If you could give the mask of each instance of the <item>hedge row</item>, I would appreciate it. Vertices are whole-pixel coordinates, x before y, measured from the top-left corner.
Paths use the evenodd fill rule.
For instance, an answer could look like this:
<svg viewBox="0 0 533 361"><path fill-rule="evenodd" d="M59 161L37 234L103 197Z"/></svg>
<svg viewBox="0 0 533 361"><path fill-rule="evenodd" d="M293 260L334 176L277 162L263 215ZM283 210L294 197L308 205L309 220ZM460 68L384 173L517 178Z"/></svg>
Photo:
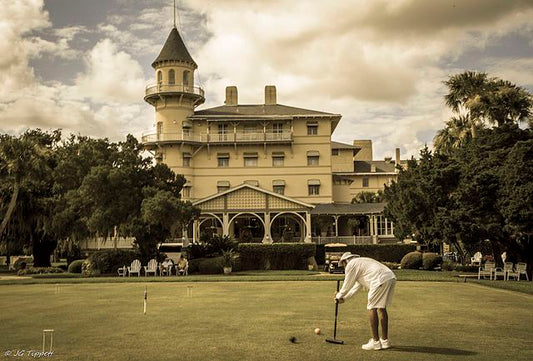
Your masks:
<svg viewBox="0 0 533 361"><path fill-rule="evenodd" d="M375 259L379 261L387 262L400 263L403 257L408 253L416 250L416 245L400 244L386 244L382 245L378 244L376 245L372 244L370 245L349 245L345 247L327 247L329 252L350 252L354 254L357 254L363 257L367 257ZM316 245L316 255L315 257L318 264L324 264L325 260L325 249L324 245Z"/></svg>
<svg viewBox="0 0 533 361"><path fill-rule="evenodd" d="M126 266L130 266L132 261L136 259L141 259L140 255L137 251L131 250L114 249L112 250L102 250L91 254L83 264L82 268L82 272L86 275L109 274L116 274L119 267Z"/></svg>
<svg viewBox="0 0 533 361"><path fill-rule="evenodd" d="M279 270L302 269L307 269L308 258L316 255L316 245L312 243L275 243L271 244L251 243L242 243L238 245L238 250L240 261L239 268L243 270Z"/></svg>

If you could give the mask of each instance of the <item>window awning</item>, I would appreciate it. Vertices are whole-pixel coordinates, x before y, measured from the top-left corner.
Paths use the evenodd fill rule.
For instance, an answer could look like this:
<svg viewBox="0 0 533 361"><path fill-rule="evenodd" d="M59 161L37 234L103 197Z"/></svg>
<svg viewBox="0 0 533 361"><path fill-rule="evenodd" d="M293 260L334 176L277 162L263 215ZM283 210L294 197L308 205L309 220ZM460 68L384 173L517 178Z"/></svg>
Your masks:
<svg viewBox="0 0 533 361"><path fill-rule="evenodd" d="M284 157L285 155L285 153L283 152L272 152L272 157Z"/></svg>
<svg viewBox="0 0 533 361"><path fill-rule="evenodd" d="M256 158L258 157L258 153L256 152L245 152L244 154L243 152L243 157L246 158Z"/></svg>
<svg viewBox="0 0 533 361"><path fill-rule="evenodd" d="M308 185L319 185L321 184L319 179L310 179L312 180L308 180Z"/></svg>
<svg viewBox="0 0 533 361"><path fill-rule="evenodd" d="M188 121L183 121L182 123L182 127L185 128L191 128L192 126L192 122Z"/></svg>
<svg viewBox="0 0 533 361"><path fill-rule="evenodd" d="M307 125L310 126L318 126L318 121L316 120L309 120L308 122L307 120Z"/></svg>
<svg viewBox="0 0 533 361"><path fill-rule="evenodd" d="M183 154L184 159L185 158L190 158L192 157L191 153L185 152Z"/></svg>
<svg viewBox="0 0 533 361"><path fill-rule="evenodd" d="M191 182L187 182L182 186L185 187L192 187L192 183Z"/></svg>
<svg viewBox="0 0 533 361"><path fill-rule="evenodd" d="M218 153L217 156L217 158L229 158L229 153Z"/></svg>
<svg viewBox="0 0 533 361"><path fill-rule="evenodd" d="M217 187L230 187L230 182L228 181L217 181Z"/></svg>
<svg viewBox="0 0 533 361"><path fill-rule="evenodd" d="M311 150L307 152L307 156L309 157L310 156L318 157L319 156L319 152L315 150Z"/></svg>
<svg viewBox="0 0 533 361"><path fill-rule="evenodd" d="M283 180L273 180L272 183L273 186L285 186L285 181Z"/></svg>

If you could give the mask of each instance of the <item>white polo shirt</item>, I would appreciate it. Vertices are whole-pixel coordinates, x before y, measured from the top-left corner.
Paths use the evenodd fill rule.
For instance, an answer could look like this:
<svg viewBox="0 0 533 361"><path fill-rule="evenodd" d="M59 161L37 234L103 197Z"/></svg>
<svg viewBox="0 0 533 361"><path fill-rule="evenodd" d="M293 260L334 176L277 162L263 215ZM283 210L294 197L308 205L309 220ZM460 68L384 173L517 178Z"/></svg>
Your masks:
<svg viewBox="0 0 533 361"><path fill-rule="evenodd" d="M348 262L345 269L345 277L343 285L341 289L336 296L337 299L347 299L351 297L362 287L372 290L389 280L396 279L395 275L388 267L373 259L364 257L353 257Z"/></svg>

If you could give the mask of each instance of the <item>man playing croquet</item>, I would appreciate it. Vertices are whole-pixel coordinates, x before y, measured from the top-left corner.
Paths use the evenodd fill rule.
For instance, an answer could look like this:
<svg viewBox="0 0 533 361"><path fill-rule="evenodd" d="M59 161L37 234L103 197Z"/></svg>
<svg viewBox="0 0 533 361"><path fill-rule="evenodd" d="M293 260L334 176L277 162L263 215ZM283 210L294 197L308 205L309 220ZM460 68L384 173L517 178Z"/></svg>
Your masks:
<svg viewBox="0 0 533 361"><path fill-rule="evenodd" d="M335 296L335 301L341 303L355 294L362 286L369 290L367 307L373 339L372 337L367 344L362 345L362 349L367 350L374 350L387 349L391 347L388 337L388 316L386 308L391 302L394 290L396 279L395 274L387 267L374 259L363 257L346 252L342 256L338 264L345 268L345 277L343 285L341 289ZM381 329L382 337L379 338L378 323L381 323Z"/></svg>

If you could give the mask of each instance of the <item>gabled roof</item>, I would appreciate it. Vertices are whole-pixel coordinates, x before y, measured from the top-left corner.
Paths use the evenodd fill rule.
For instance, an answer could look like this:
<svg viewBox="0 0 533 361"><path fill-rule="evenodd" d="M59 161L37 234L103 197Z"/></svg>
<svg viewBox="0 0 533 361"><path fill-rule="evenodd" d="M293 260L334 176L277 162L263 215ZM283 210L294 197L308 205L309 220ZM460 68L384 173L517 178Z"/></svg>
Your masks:
<svg viewBox="0 0 533 361"><path fill-rule="evenodd" d="M371 214L378 214L383 212L386 203L363 203L359 204L339 203L331 203L329 204L318 204L311 212L311 214L324 215L345 215L352 214L356 215Z"/></svg>
<svg viewBox="0 0 533 361"><path fill-rule="evenodd" d="M271 105L259 104L252 104L250 105L241 105L229 106L225 105L201 110L195 111L193 117L203 118L204 117L214 117L221 116L219 117L229 116L233 117L266 116L317 116L340 117L340 115L336 114L312 110L276 104Z"/></svg>
<svg viewBox="0 0 533 361"><path fill-rule="evenodd" d="M280 194L258 187L245 183L227 190L223 192L217 193L202 199L193 202L193 205L196 206L209 201L237 191L244 188L248 188L256 191L262 193L291 202L295 203L307 208L314 208L315 206Z"/></svg>
<svg viewBox="0 0 533 361"><path fill-rule="evenodd" d="M197 65L192 58L187 49L176 27L174 27L171 31L159 55L156 59L152 64L152 68L156 68L157 64L161 62L168 61L181 61L186 62L191 64L197 69Z"/></svg>

